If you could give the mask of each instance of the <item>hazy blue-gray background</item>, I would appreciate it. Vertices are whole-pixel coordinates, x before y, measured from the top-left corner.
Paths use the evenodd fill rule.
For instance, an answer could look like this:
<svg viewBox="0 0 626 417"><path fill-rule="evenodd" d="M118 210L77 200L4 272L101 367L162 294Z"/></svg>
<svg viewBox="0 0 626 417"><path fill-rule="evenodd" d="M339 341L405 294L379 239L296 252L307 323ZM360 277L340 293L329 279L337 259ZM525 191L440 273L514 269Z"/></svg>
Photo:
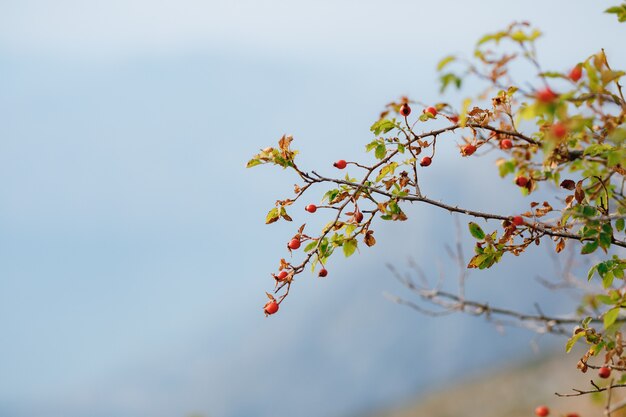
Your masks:
<svg viewBox="0 0 626 417"><path fill-rule="evenodd" d="M294 224L263 225L264 217L276 199L290 196L295 176L267 166L245 171L245 161L260 148L271 145L284 133L294 134L302 166L333 175L332 160L359 158L372 134L367 130L385 103L405 93L426 103L438 100L435 64L445 54L463 52L469 55L476 39L515 20L528 19L544 31L539 54L547 69L566 70L603 46L617 69L626 67L623 51L624 28L601 10L618 1L386 1L151 1L143 0L77 1L2 1L0 13L0 416L60 416L147 417L184 416L194 412L213 417L278 416L347 416L396 403L465 374L531 354L529 333L512 331L502 338L492 326L467 317L427 318L385 300L383 292L407 295L384 267L386 261L402 264L411 256L435 277L439 261L453 280L455 271L443 253L443 243L455 236L453 216L425 206L408 209L412 222L376 226L378 245L347 261L332 260L326 281L304 274L277 315L267 320L260 311L274 271ZM438 156L421 183L429 196L479 209L520 212L527 204L508 180L499 180L488 158L459 159L455 137L449 136L438 145ZM472 274L470 295L529 310L535 301L549 301L533 280L541 268L551 272L547 244L523 258L509 259L488 272ZM565 313L569 298L550 299L547 312ZM297 223L311 220L298 205L293 211ZM552 344L547 337L539 341L544 351ZM463 93L445 97L453 102L465 97Z"/></svg>

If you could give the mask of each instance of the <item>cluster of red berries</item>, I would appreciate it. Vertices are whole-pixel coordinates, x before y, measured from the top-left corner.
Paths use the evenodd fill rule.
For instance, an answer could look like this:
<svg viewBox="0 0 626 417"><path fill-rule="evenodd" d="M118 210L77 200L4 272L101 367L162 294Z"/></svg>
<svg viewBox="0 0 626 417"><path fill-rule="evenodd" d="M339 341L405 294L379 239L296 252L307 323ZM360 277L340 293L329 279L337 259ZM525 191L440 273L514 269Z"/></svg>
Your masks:
<svg viewBox="0 0 626 417"><path fill-rule="evenodd" d="M404 117L408 117L411 113L411 108L408 103L404 103L400 106L399 113ZM432 117L436 117L438 113L437 109L433 106L429 106L423 110L424 115L425 114L429 113ZM457 120L458 122L458 117Z"/></svg>

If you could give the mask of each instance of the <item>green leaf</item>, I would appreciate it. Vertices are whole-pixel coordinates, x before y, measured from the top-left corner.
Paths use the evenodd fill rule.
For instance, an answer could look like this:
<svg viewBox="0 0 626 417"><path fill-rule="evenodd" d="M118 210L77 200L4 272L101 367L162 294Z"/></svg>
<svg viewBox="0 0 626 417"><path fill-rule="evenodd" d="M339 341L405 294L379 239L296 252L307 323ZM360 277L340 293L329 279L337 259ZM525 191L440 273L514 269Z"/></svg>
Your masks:
<svg viewBox="0 0 626 417"><path fill-rule="evenodd" d="M625 222L624 218L619 218L621 219L617 219L616 222L615 226L617 230L621 232L622 231L624 230L626 222Z"/></svg>
<svg viewBox="0 0 626 417"><path fill-rule="evenodd" d="M605 329L609 327L613 324L614 324L618 317L621 310L617 307L607 311L604 315L603 320Z"/></svg>
<svg viewBox="0 0 626 417"><path fill-rule="evenodd" d="M580 331L570 338L566 344L565 349L568 354L572 349L575 344L579 339L585 335L585 331Z"/></svg>
<svg viewBox="0 0 626 417"><path fill-rule="evenodd" d="M597 249L598 245L598 241L591 241L593 242L588 242L588 243L584 245L581 251L581 254L588 254L592 253Z"/></svg>
<svg viewBox="0 0 626 417"><path fill-rule="evenodd" d="M304 251L304 252L308 252L316 248L318 241L314 240L313 240L305 246Z"/></svg>
<svg viewBox="0 0 626 417"><path fill-rule="evenodd" d="M614 275L613 272L608 272L604 275L603 280L603 288L609 288L612 284L614 279Z"/></svg>
<svg viewBox="0 0 626 417"><path fill-rule="evenodd" d="M279 218L280 216L278 208L274 208L270 210L267 215L265 221L266 224L270 224L275 222L280 219Z"/></svg>
<svg viewBox="0 0 626 417"><path fill-rule="evenodd" d="M619 22L626 22L626 4L622 4L624 5L611 7L605 10L605 13L614 14L616 14L616 18L617 17Z"/></svg>
<svg viewBox="0 0 626 417"><path fill-rule="evenodd" d="M589 282L592 278L597 269L597 264L596 266L592 266L588 272L587 278Z"/></svg>
<svg viewBox="0 0 626 417"><path fill-rule="evenodd" d="M485 234L481 227L475 223L471 222L467 225L469 226L469 230L472 236L478 240L482 240L485 238Z"/></svg>
<svg viewBox="0 0 626 417"><path fill-rule="evenodd" d="M343 250L345 257L349 257L354 253L357 248L357 243L356 239L348 239L343 242Z"/></svg>
<svg viewBox="0 0 626 417"><path fill-rule="evenodd" d="M246 168L250 168L255 166L258 165L262 164L262 160L261 162L259 159L252 159L247 163Z"/></svg>
<svg viewBox="0 0 626 417"><path fill-rule="evenodd" d="M452 55L449 55L440 60L438 64L437 65L437 71L441 71L445 66L452 62L456 60L456 57Z"/></svg>
<svg viewBox="0 0 626 417"><path fill-rule="evenodd" d="M381 119L377 121L370 127L370 129L374 134L378 136L382 133L386 133L395 128L396 127L395 122L387 119Z"/></svg>
<svg viewBox="0 0 626 417"><path fill-rule="evenodd" d="M384 143L381 143L377 145L375 149L375 157L378 159L382 159L385 157L386 153L386 147Z"/></svg>

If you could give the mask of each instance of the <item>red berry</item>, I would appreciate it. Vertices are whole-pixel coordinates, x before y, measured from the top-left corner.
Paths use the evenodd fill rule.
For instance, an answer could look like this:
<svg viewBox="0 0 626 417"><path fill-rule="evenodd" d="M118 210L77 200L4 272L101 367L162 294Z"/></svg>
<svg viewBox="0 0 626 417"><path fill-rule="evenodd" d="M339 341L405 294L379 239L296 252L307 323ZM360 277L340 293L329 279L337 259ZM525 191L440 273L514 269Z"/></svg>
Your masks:
<svg viewBox="0 0 626 417"><path fill-rule="evenodd" d="M272 300L267 303L266 303L264 307L264 311L266 315L271 315L276 313L279 309L279 305L276 301Z"/></svg>
<svg viewBox="0 0 626 417"><path fill-rule="evenodd" d="M564 137L567 133L567 129L565 125L562 123L558 122L554 124L553 124L550 129L553 136L560 139Z"/></svg>
<svg viewBox="0 0 626 417"><path fill-rule="evenodd" d="M605 378L603 379L609 378L609 377L611 374L611 370L609 367L605 366L604 366L599 369L598 374L600 378Z"/></svg>
<svg viewBox="0 0 626 417"><path fill-rule="evenodd" d="M340 169L344 169L347 165L347 162L344 160L338 160L333 164L336 168Z"/></svg>
<svg viewBox="0 0 626 417"><path fill-rule="evenodd" d="M466 144L461 148L461 152L463 156L469 156L473 154L477 149L478 148L474 145L470 144Z"/></svg>
<svg viewBox="0 0 626 417"><path fill-rule="evenodd" d="M520 187L525 187L528 183L528 178L527 178L523 176L518 176L515 180L516 185Z"/></svg>
<svg viewBox="0 0 626 417"><path fill-rule="evenodd" d="M315 213L317 209L317 206L313 204L310 204L305 207L305 210L310 213Z"/></svg>
<svg viewBox="0 0 626 417"><path fill-rule="evenodd" d="M278 275L276 275L276 279L278 279L280 281L284 280L287 276L288 275L287 271L283 271L285 270L281 271L280 271Z"/></svg>
<svg viewBox="0 0 626 417"><path fill-rule="evenodd" d="M546 103L550 103L556 99L557 98L557 94L552 91L549 87L545 87L544 89L540 90L536 93L536 98L541 102Z"/></svg>
<svg viewBox="0 0 626 417"><path fill-rule="evenodd" d="M579 414L575 413L569 413L564 417L579 417Z"/></svg>
<svg viewBox="0 0 626 417"><path fill-rule="evenodd" d="M430 113L434 118L438 113L438 112L436 108L432 106L428 106L424 111L426 113Z"/></svg>
<svg viewBox="0 0 626 417"><path fill-rule="evenodd" d="M420 163L420 164L422 167L426 167L430 165L432 161L432 158L427 156L423 157Z"/></svg>
<svg viewBox="0 0 626 417"><path fill-rule="evenodd" d="M326 277L328 273L328 271L324 268L323 268L319 271L318 276L321 277Z"/></svg>
<svg viewBox="0 0 626 417"><path fill-rule="evenodd" d="M459 122L459 118L458 115L452 115L454 116L450 116L449 119L452 123L457 124Z"/></svg>
<svg viewBox="0 0 626 417"><path fill-rule="evenodd" d="M523 216L514 216L512 221L515 226L519 226L523 225L524 221L522 217Z"/></svg>
<svg viewBox="0 0 626 417"><path fill-rule="evenodd" d="M405 117L409 116L411 112L411 108L410 107L407 103L403 103L405 104L402 104L399 111L401 115Z"/></svg>
<svg viewBox="0 0 626 417"><path fill-rule="evenodd" d="M357 223L361 223L363 220L364 216L362 212L358 211L357 210L354 214L354 218Z"/></svg>
<svg viewBox="0 0 626 417"><path fill-rule="evenodd" d="M549 415L549 409L547 406L543 405L542 406L538 406L535 410L535 414L539 417L545 417Z"/></svg>
<svg viewBox="0 0 626 417"><path fill-rule="evenodd" d="M293 238L288 244L289 249L293 250L297 250L301 245L301 243L299 239L295 238Z"/></svg>
<svg viewBox="0 0 626 417"><path fill-rule="evenodd" d="M503 139L500 143L499 145L501 149L506 150L511 149L513 145L511 140L509 139Z"/></svg>
<svg viewBox="0 0 626 417"><path fill-rule="evenodd" d="M574 82L577 82L582 76L582 66L580 65L578 65L571 69L571 70L569 74L569 78Z"/></svg>

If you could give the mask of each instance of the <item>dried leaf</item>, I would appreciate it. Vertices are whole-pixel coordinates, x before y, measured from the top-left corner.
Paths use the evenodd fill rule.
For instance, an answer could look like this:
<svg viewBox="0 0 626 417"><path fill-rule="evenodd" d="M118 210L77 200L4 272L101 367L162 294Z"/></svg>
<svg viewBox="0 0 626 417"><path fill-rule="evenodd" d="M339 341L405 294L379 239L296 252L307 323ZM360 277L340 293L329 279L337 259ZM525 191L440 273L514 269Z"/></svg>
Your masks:
<svg viewBox="0 0 626 417"><path fill-rule="evenodd" d="M584 191L582 187L582 180L576 184L576 186L574 196L577 202L580 204L584 201L585 195Z"/></svg>
<svg viewBox="0 0 626 417"><path fill-rule="evenodd" d="M562 237L558 242L556 246L556 253L560 253L565 247L565 241Z"/></svg>
<svg viewBox="0 0 626 417"><path fill-rule="evenodd" d="M576 187L575 181L567 179L565 180L563 180L560 184L561 187L570 191L575 189Z"/></svg>

